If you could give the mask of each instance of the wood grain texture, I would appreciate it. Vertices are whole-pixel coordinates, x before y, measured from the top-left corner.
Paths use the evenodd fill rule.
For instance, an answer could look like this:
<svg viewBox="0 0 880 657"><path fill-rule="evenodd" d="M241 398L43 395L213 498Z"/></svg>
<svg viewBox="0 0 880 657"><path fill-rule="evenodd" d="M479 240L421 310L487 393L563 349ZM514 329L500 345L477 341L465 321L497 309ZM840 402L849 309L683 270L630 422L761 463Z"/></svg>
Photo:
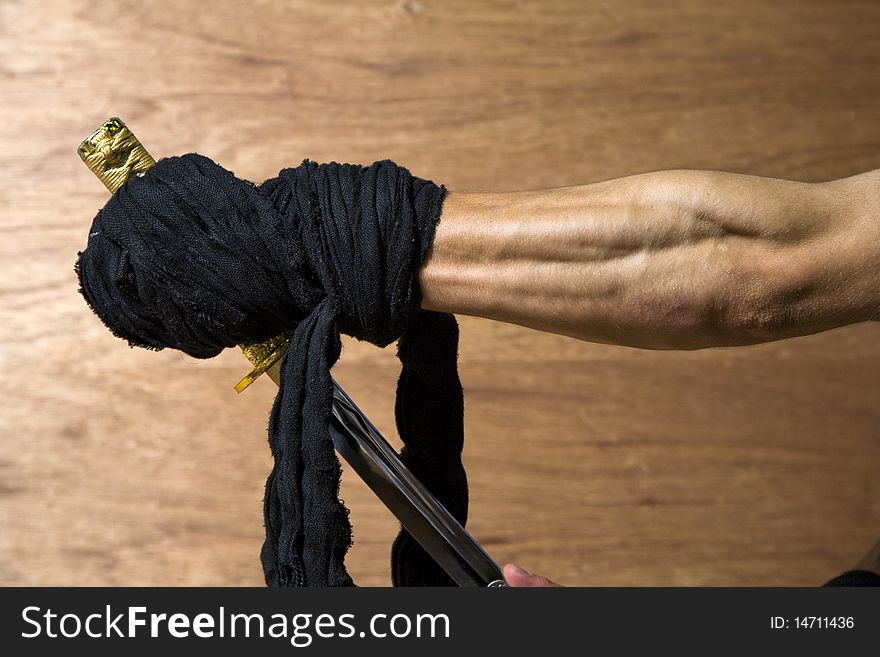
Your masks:
<svg viewBox="0 0 880 657"><path fill-rule="evenodd" d="M260 584L261 490L270 464L264 429L275 387L265 379L239 397L231 389L246 368L238 352L200 363L176 353L130 350L107 332L78 296L72 265L106 193L75 155L76 144L109 115L123 116L155 157L198 150L243 176L258 181L302 159L366 162L389 157L456 190L531 188L575 184L661 168L707 168L803 180L826 180L880 166L880 3L861 1L490 2L184 2L70 1L0 3L0 239L4 268L0 289L0 364L5 377L0 432L0 584ZM512 560L566 584L693 585L817 584L851 565L880 538L880 328L870 324L758 347L685 353L658 353L595 345L488 321L462 318L460 366L466 395L466 460L472 487L471 530L500 562ZM362 585L388 584L388 551L397 523L354 476L346 472L343 490L356 529L349 569ZM393 436L392 395L398 366L393 351L347 341L335 375L385 434Z"/></svg>

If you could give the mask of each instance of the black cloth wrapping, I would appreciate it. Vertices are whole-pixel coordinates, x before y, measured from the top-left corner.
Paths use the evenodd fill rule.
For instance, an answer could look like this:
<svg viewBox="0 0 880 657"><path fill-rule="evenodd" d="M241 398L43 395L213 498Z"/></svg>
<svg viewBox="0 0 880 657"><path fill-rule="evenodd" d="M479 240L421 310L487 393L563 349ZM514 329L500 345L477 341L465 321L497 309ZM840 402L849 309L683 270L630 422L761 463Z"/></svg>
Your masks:
<svg viewBox="0 0 880 657"><path fill-rule="evenodd" d="M340 332L383 347L397 340L402 372L398 383L395 414L403 448L401 459L462 524L467 516L467 482L460 458L463 441L463 397L456 366L458 330L453 316L421 310L417 271L431 246L445 190L386 160L369 166L304 162L255 187L201 155L165 158L121 187L97 215L76 266L84 299L113 332L133 345L156 349L170 347L206 359L233 345L263 340L293 330L292 342L281 363L281 383L269 420L269 441L275 464L267 480L264 507L266 536L261 556L267 584L281 586L352 586L343 561L352 538L347 510L338 497L340 469L328 430L332 399L330 369L340 356ZM392 578L395 585L452 585L452 581L403 529L392 548Z"/></svg>

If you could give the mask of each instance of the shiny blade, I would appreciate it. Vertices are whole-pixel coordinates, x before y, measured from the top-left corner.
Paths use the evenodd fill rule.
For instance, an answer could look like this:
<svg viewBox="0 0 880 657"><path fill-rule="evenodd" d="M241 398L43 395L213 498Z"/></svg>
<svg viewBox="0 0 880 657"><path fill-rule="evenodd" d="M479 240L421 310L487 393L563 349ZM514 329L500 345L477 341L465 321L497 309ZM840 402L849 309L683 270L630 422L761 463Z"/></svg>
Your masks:
<svg viewBox="0 0 880 657"><path fill-rule="evenodd" d="M336 449L424 549L459 586L505 586L501 569L452 515L404 465L394 450L334 379L334 396L330 432Z"/></svg>

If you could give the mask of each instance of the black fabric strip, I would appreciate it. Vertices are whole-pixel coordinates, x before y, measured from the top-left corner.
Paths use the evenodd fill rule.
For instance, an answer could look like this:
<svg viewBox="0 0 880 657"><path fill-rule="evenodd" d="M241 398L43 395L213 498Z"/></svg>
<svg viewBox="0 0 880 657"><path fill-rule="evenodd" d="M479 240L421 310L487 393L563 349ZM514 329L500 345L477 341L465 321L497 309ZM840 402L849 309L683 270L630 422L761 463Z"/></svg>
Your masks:
<svg viewBox="0 0 880 657"><path fill-rule="evenodd" d="M332 400L330 370L341 354L340 332L383 347L397 340L402 372L398 383L395 416L404 447L401 457L413 472L463 524L467 514L467 481L460 459L463 441L463 399L457 369L458 328L453 316L421 310L417 271L431 246L445 190L386 160L369 166L305 162L256 187L201 155L166 158L119 189L97 215L76 265L83 297L111 331L134 346L177 349L204 359L237 344L259 341L293 330L293 340L281 364L281 383L269 420L269 442L275 464L266 484L264 507L266 537L261 556L267 584L278 586L352 586L343 560L352 539L348 511L339 499L340 467L328 431ZM392 548L392 578L396 585L450 585L454 583L403 529Z"/></svg>

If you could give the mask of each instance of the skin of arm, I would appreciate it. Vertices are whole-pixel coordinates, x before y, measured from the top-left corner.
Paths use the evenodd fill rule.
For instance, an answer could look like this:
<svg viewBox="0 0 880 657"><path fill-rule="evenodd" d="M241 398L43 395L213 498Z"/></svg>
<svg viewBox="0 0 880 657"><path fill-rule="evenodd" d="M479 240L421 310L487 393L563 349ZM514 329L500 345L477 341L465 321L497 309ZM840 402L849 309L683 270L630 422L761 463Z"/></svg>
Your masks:
<svg viewBox="0 0 880 657"><path fill-rule="evenodd" d="M751 344L807 334L880 317L880 170L836 181L812 184L708 171L673 171L644 174L582 186L510 193L447 193L432 249L420 272L423 308L489 318L592 341L656 349L690 349ZM508 563L503 572L509 587L559 586ZM858 566L878 572L880 543Z"/></svg>
<svg viewBox="0 0 880 657"><path fill-rule="evenodd" d="M880 317L880 170L828 183L804 183L717 172L680 170L642 174L588 185L512 193L448 192L433 245L420 273L423 308L489 318L591 341L654 349L685 349L752 344L821 331Z"/></svg>

